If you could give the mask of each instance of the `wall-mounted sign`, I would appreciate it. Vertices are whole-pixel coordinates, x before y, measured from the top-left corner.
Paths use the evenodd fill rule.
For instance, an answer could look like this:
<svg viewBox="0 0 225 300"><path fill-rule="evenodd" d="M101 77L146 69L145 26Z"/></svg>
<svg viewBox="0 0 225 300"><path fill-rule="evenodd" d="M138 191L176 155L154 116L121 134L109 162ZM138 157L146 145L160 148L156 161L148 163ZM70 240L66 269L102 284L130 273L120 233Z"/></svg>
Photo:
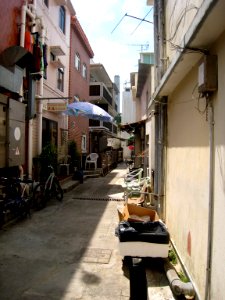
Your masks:
<svg viewBox="0 0 225 300"><path fill-rule="evenodd" d="M14 136L16 141L19 141L21 137L21 131L19 127L16 127L14 130Z"/></svg>
<svg viewBox="0 0 225 300"><path fill-rule="evenodd" d="M67 107L67 104L65 103L47 103L47 110L50 111L57 111L55 112L60 111L65 111Z"/></svg>

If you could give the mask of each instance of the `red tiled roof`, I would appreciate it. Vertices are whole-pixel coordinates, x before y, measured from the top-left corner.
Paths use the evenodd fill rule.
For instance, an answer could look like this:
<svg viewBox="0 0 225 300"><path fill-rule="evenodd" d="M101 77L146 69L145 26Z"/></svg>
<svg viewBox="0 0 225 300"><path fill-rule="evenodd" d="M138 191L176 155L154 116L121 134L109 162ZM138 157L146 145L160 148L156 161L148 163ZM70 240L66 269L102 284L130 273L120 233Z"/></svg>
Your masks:
<svg viewBox="0 0 225 300"><path fill-rule="evenodd" d="M71 19L72 28L77 32L81 40L86 48L86 50L87 50L90 57L91 58L95 57L94 56L94 53L91 47L87 37L80 24L76 16L72 16Z"/></svg>

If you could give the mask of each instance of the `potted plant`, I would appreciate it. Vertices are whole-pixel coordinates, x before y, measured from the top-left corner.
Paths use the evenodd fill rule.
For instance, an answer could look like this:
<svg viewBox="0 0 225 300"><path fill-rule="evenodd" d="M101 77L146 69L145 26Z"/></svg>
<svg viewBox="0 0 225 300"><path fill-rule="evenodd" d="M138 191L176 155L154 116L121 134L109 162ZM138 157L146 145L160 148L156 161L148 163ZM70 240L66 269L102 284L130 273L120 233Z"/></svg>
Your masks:
<svg viewBox="0 0 225 300"><path fill-rule="evenodd" d="M43 180L48 174L48 166L51 165L56 171L57 165L57 150L56 146L50 143L45 146L44 146L40 155L39 154L40 172L40 176Z"/></svg>

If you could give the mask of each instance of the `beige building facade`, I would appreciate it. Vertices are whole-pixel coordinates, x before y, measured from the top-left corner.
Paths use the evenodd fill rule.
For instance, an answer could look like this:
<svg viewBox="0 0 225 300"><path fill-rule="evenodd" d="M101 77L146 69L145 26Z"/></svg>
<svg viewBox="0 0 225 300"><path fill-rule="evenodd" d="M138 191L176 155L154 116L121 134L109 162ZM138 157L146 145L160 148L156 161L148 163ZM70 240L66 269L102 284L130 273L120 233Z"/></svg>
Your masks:
<svg viewBox="0 0 225 300"><path fill-rule="evenodd" d="M71 16L75 15L75 11L70 1L60 1L50 0L48 1L36 0L31 8L34 13L34 18L32 18L34 28L30 30L38 33L38 39L40 43L46 47L45 58L47 65L45 69L41 69L40 73L42 77L36 84L36 117L30 121L29 132L29 146L30 150L29 167L29 172L31 175L32 158L40 154L43 147L50 142L59 148L66 144L68 139L68 123L67 116L61 113L65 110L68 102L69 92L69 78L70 24Z"/></svg>
<svg viewBox="0 0 225 300"><path fill-rule="evenodd" d="M155 160L159 162L157 171L158 181L163 182L163 187L157 189L158 196L157 205L162 217L168 226L173 244L196 291L196 298L209 300L224 299L223 275L225 271L225 242L223 238L223 228L225 224L224 154L225 150L224 120L225 108L224 100L225 46L225 20L222 13L225 9L225 1L174 1L148 1L149 6L154 4L155 14L159 17L155 22L155 30L160 36L159 42L156 42L156 76L155 91L149 102L149 112L157 110L160 115L154 117L157 125L159 117L164 121L162 127L156 125L156 132L157 136L160 130L166 133L158 139L163 147L158 145L155 138L153 145L156 149ZM162 108L167 115L161 114ZM161 8L164 14L159 14Z"/></svg>

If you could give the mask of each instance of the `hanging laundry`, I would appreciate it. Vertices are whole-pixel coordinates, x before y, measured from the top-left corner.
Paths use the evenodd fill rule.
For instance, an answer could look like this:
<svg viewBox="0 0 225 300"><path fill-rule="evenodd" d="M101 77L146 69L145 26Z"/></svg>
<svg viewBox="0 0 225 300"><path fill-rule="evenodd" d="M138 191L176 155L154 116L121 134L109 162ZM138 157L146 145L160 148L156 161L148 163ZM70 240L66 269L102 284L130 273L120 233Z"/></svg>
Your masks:
<svg viewBox="0 0 225 300"><path fill-rule="evenodd" d="M40 65L40 70L43 71L44 71L44 66L43 51L43 45L40 41L39 45L41 54Z"/></svg>
<svg viewBox="0 0 225 300"><path fill-rule="evenodd" d="M25 37L24 48L28 51L32 53L33 51L33 38L31 32L27 30L26 32L25 30Z"/></svg>
<svg viewBox="0 0 225 300"><path fill-rule="evenodd" d="M38 44L34 44L33 49L33 53L35 61L35 72L40 72L41 68L41 61L42 55L40 47Z"/></svg>
<svg viewBox="0 0 225 300"><path fill-rule="evenodd" d="M44 67L46 69L48 65L47 58L47 46L45 43L43 46L43 53Z"/></svg>
<svg viewBox="0 0 225 300"><path fill-rule="evenodd" d="M43 46L43 56L44 70L44 78L47 79L47 68L48 64L47 59L47 46L45 43Z"/></svg>

